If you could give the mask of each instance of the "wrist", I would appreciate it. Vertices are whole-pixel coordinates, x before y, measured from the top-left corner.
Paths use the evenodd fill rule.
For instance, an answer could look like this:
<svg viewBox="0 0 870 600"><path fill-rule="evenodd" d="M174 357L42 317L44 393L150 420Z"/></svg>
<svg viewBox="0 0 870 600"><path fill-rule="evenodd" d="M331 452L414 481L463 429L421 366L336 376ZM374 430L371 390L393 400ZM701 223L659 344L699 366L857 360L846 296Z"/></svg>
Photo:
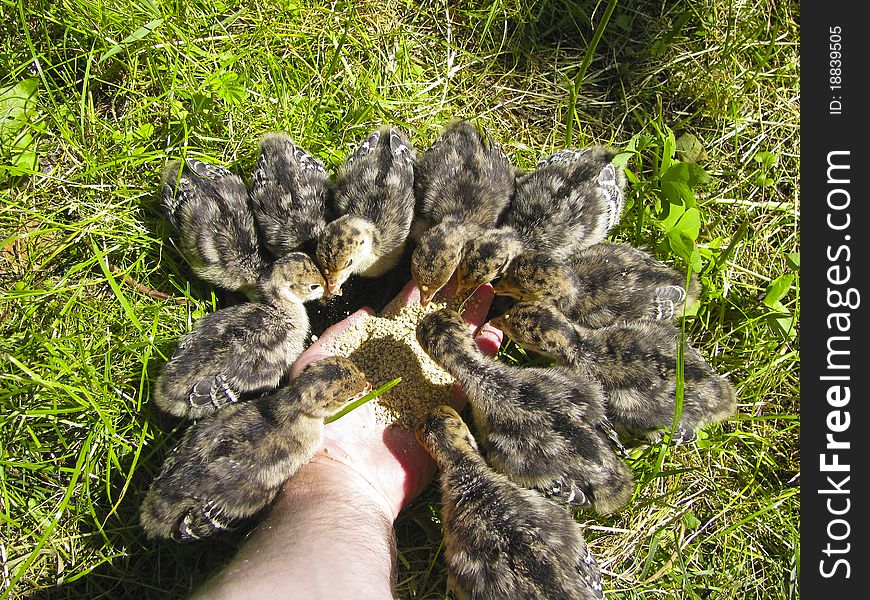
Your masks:
<svg viewBox="0 0 870 600"><path fill-rule="evenodd" d="M244 598L291 598L298 600L312 598L383 600L394 597L396 544L390 507L368 481L348 465L319 456L305 465L285 484L260 524L249 536L233 561L192 597L210 600Z"/></svg>
<svg viewBox="0 0 870 600"><path fill-rule="evenodd" d="M321 448L292 478L285 482L273 505L273 510L283 510L299 503L336 502L340 503L339 510L353 506L353 512L358 513L361 507L365 507L365 514L382 519L391 526L398 512L393 501L386 497L374 482L365 476L352 462L329 448Z"/></svg>

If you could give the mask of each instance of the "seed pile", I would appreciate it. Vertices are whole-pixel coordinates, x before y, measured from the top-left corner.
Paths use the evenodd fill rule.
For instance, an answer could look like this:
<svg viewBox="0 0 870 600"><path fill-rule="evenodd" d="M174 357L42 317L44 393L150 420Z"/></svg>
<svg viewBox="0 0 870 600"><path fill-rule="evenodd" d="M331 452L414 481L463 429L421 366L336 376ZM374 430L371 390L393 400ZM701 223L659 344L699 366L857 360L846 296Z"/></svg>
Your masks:
<svg viewBox="0 0 870 600"><path fill-rule="evenodd" d="M403 378L400 383L375 399L376 414L386 425L396 424L408 429L413 429L417 421L433 407L443 404L449 404L452 398L453 377L436 365L422 349L416 339L416 325L425 315L443 308L444 304L430 302L426 307L416 303L402 308L396 315L382 316L368 316L359 320L332 341L331 345L336 354L350 358L365 374L374 389L398 377Z"/></svg>

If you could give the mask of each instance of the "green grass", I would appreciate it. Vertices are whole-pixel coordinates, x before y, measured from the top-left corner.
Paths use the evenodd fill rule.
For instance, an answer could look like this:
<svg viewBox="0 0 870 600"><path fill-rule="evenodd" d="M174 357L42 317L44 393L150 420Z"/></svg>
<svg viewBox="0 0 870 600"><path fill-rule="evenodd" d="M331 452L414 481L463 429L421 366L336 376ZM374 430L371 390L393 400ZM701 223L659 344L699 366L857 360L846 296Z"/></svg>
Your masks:
<svg viewBox="0 0 870 600"><path fill-rule="evenodd" d="M728 0L605 3L527 0L320 3L300 1L0 0L0 116L9 113L0 132L0 237L0 594L4 597L182 597L233 552L237 537L191 546L146 543L137 522L137 508L175 434L173 423L150 408L149 388L179 336L220 300L195 278L168 239L168 227L157 210L159 169L169 157L202 156L250 174L260 134L283 130L333 166L377 122L405 126L420 149L453 117L474 118L489 128L518 166L528 167L553 150L602 142L632 149L630 204L613 238L645 247L683 269L690 258L700 270L705 289L699 312L684 323L692 343L738 388L739 416L709 429L699 446L637 448L631 460L640 485L632 503L616 516L598 518L577 513L604 571L609 598L796 598L799 569L799 334L788 327L799 315L799 278L789 254L799 252L799 8L794 2L733 3ZM402 598L446 597L435 488L431 488L399 518L399 593ZM695 136L709 183L668 177L669 162L695 159L684 133ZM143 290L149 288L173 296L169 302Z"/></svg>

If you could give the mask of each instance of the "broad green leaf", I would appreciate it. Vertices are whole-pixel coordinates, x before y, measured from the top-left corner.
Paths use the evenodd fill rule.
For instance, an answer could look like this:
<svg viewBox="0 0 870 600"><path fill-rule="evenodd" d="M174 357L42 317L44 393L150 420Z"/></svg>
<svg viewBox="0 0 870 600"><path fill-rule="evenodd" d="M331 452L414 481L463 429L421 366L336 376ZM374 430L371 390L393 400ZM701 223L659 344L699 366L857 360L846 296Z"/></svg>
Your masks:
<svg viewBox="0 0 870 600"><path fill-rule="evenodd" d="M790 289L794 280L794 274L784 274L772 281L767 287L763 303L770 308L774 310L780 310L782 307L781 300L786 296Z"/></svg>
<svg viewBox="0 0 870 600"><path fill-rule="evenodd" d="M696 206L696 202L694 193L689 185L680 181L662 181L661 186L662 192L667 200L672 204L679 204L688 207L692 207Z"/></svg>
<svg viewBox="0 0 870 600"><path fill-rule="evenodd" d="M800 269L800 253L798 252L796 253L791 253L787 254L786 259L788 265L792 270L799 271Z"/></svg>
<svg viewBox="0 0 870 600"><path fill-rule="evenodd" d="M686 526L687 530L691 531L697 528L701 525L701 521L695 516L693 512L689 511L683 515L683 520Z"/></svg>
<svg viewBox="0 0 870 600"><path fill-rule="evenodd" d="M697 240L700 230L700 211L696 208L688 208L678 223L679 230L686 233L693 240Z"/></svg>
<svg viewBox="0 0 870 600"><path fill-rule="evenodd" d="M796 337L796 321L791 313L780 316L770 316L768 319L768 323L771 328L786 338L792 340Z"/></svg>
<svg viewBox="0 0 870 600"><path fill-rule="evenodd" d="M693 240L681 232L676 230L671 230L667 235L669 246L674 254L684 259L688 264L692 264L693 260L693 254L696 250L694 240Z"/></svg>
<svg viewBox="0 0 870 600"><path fill-rule="evenodd" d="M767 176L762 173L758 173L755 178L754 181L755 184L760 187L768 187L774 184L774 180Z"/></svg>
<svg viewBox="0 0 870 600"><path fill-rule="evenodd" d="M639 153L645 150L653 144L654 139L651 135L644 133L640 133L634 135L626 146L625 151L630 152Z"/></svg>
<svg viewBox="0 0 870 600"><path fill-rule="evenodd" d="M676 151L682 159L690 163L696 163L700 160L707 158L707 155L700 140L694 135L688 132L681 135L676 141Z"/></svg>
<svg viewBox="0 0 870 600"><path fill-rule="evenodd" d="M761 151L756 153L753 159L760 164L761 167L765 169L769 168L777 164L778 160L778 156L776 154L766 151Z"/></svg>
<svg viewBox="0 0 870 600"><path fill-rule="evenodd" d="M700 448L708 448L712 447L713 443L710 438L710 436L704 429L696 430L696 432L698 437L695 443L696 446Z"/></svg>
<svg viewBox="0 0 870 600"><path fill-rule="evenodd" d="M0 164L0 172L6 171L13 176L23 175L31 173L37 169L37 155L34 148L33 142L33 138L30 133L26 131L22 131L11 146L12 150L12 154L7 165Z"/></svg>
<svg viewBox="0 0 870 600"><path fill-rule="evenodd" d="M37 78L29 78L16 83L0 88L0 143L7 143L18 134L20 130L26 126L36 109L36 101L38 82Z"/></svg>
<svg viewBox="0 0 870 600"><path fill-rule="evenodd" d="M666 127L666 135L663 143L662 160L661 158L660 172L665 173L669 170L674 160L676 145L675 137L673 131Z"/></svg>
<svg viewBox="0 0 870 600"><path fill-rule="evenodd" d="M164 19L159 18L151 21L138 29L108 50L99 58L98 63L99 64L126 49L137 42L142 40L163 24Z"/></svg>
<svg viewBox="0 0 870 600"><path fill-rule="evenodd" d="M631 18L626 14L620 14L613 18L612 22L619 28L625 32L630 32L631 28Z"/></svg>
<svg viewBox="0 0 870 600"><path fill-rule="evenodd" d="M16 83L0 88L0 163L6 163L0 168L0 172L7 172L11 175L23 175L36 169L37 163L33 133L37 111L36 105L38 90L38 79L30 78Z"/></svg>
<svg viewBox="0 0 870 600"><path fill-rule="evenodd" d="M665 218L658 221L655 223L666 233L673 229L676 224L686 211L686 208L680 204L673 203L668 206L668 213Z"/></svg>
<svg viewBox="0 0 870 600"><path fill-rule="evenodd" d="M616 155L611 161L614 166L618 168L624 168L630 158L634 156L635 152L621 152Z"/></svg>
<svg viewBox="0 0 870 600"><path fill-rule="evenodd" d="M701 254L699 248L695 247L690 257L689 262L691 267L694 272L698 273L702 272L703 268L703 264Z"/></svg>
<svg viewBox="0 0 870 600"><path fill-rule="evenodd" d="M667 170L662 173L661 180L664 181L668 181L678 183L690 184L690 175L687 168L684 167L689 163L675 162Z"/></svg>
<svg viewBox="0 0 870 600"><path fill-rule="evenodd" d="M695 208L684 209L680 206L672 204L667 218L659 224L664 228L669 247L674 254L684 259L696 272L700 272L702 268L701 251L695 246L700 230L700 212Z"/></svg>
<svg viewBox="0 0 870 600"><path fill-rule="evenodd" d="M711 183L711 179L704 169L697 165L691 163L678 161L673 164L662 176L662 181L677 181L684 182L692 188Z"/></svg>

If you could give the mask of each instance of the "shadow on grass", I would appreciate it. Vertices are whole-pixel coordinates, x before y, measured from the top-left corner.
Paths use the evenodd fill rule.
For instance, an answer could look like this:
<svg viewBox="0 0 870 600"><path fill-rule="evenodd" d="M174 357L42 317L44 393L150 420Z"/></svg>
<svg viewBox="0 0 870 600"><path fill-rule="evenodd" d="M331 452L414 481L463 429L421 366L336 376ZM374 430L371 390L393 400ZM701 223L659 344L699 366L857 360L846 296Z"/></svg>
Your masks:
<svg viewBox="0 0 870 600"><path fill-rule="evenodd" d="M129 483L124 475L129 472L133 459L132 455L126 456L110 480L111 497L94 503L95 517L102 526L82 520L81 536L105 560L86 574L70 575L76 579L34 592L28 598L40 600L67 598L114 598L161 599L185 597L228 561L255 523L244 523L237 529L204 541L182 544L171 541L148 541L139 524L139 507L153 479L157 474L168 451L180 437L181 431L171 432L176 423L156 415L146 415L150 422L164 434L159 434L156 441L144 450ZM112 511L112 500L124 494Z"/></svg>

